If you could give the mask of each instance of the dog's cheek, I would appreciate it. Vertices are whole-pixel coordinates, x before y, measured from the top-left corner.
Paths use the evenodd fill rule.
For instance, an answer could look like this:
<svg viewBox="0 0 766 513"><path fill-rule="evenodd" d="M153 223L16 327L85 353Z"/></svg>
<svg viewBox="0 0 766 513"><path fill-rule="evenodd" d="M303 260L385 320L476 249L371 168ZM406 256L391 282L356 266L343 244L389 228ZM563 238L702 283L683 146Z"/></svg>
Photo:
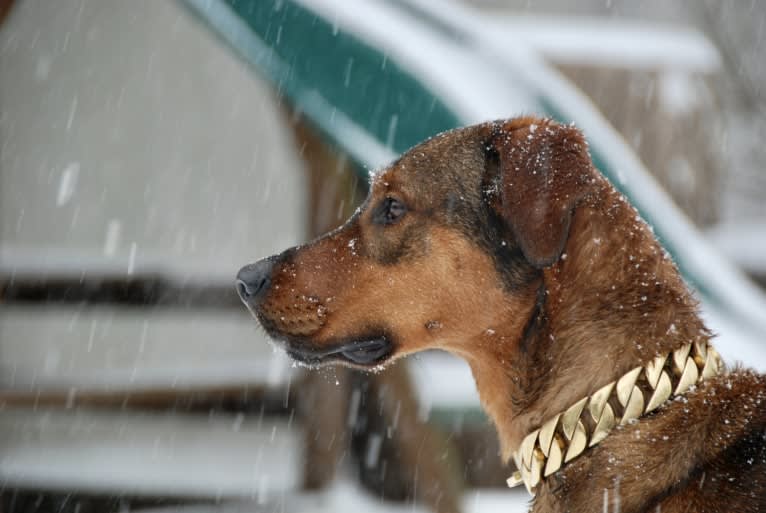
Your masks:
<svg viewBox="0 0 766 513"><path fill-rule="evenodd" d="M365 236L365 254L373 263L388 267L394 266L403 263L411 263L419 259L426 258L429 252L429 235L425 223L414 221L408 221L406 225L389 227L376 227Z"/></svg>

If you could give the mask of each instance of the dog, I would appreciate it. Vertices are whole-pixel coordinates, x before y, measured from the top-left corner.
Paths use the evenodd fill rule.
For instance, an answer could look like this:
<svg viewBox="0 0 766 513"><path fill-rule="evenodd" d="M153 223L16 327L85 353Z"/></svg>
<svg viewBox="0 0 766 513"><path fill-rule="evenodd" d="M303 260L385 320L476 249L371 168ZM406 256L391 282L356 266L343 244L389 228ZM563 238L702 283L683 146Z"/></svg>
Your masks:
<svg viewBox="0 0 766 513"><path fill-rule="evenodd" d="M509 482L523 482L533 495L533 512L766 512L766 377L742 368L724 369L711 343L712 335L701 320L697 303L668 255L628 201L594 168L584 136L575 127L536 117L522 117L451 130L419 144L372 178L367 200L343 226L314 241L241 268L236 281L239 296L271 337L295 360L311 366L338 364L376 370L402 356L428 349L443 349L466 359L472 371L483 407L495 423L505 461L512 458L519 470Z"/></svg>

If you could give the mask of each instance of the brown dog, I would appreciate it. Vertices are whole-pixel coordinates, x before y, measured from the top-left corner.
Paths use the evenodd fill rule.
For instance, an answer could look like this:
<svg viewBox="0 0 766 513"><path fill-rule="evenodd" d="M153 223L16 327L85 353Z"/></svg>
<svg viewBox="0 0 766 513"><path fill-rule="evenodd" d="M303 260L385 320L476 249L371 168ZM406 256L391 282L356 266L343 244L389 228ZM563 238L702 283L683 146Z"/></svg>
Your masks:
<svg viewBox="0 0 766 513"><path fill-rule="evenodd" d="M417 146L375 177L367 201L344 226L309 244L242 268L237 283L240 295L270 335L281 342L294 359L312 365L335 363L373 369L405 354L438 347L461 356L470 363L484 407L495 422L506 459L513 455L526 485L536 495L532 511L709 512L766 512L766 378L742 369L723 374L695 302L670 259L627 201L593 168L583 136L573 127L530 117L474 126L445 133Z"/></svg>

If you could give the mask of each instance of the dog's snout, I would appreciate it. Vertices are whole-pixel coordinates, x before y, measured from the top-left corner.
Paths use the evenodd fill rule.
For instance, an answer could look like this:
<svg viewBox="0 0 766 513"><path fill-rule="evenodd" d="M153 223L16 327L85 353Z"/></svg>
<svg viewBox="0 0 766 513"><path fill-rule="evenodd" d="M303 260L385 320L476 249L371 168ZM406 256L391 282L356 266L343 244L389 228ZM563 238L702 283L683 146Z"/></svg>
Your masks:
<svg viewBox="0 0 766 513"><path fill-rule="evenodd" d="M252 264L247 265L238 272L236 280L236 285L237 291L242 301L246 304L250 304L263 298L271 283L271 277L275 259L267 258Z"/></svg>

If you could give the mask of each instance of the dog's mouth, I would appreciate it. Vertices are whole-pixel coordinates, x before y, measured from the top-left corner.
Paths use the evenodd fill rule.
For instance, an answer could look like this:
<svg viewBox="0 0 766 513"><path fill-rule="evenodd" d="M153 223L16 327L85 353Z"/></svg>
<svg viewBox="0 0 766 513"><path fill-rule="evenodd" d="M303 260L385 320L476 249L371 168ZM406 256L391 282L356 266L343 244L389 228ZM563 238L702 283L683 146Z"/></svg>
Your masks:
<svg viewBox="0 0 766 513"><path fill-rule="evenodd" d="M318 300L302 297L303 302L281 310L277 308L265 308L261 305L249 308L269 336L286 350L287 354L294 360L311 367L318 367L327 364L342 364L363 369L375 367L385 362L394 352L395 344L382 328L369 328L361 335L326 341L320 345L312 340L316 333L326 324L327 310Z"/></svg>
<svg viewBox="0 0 766 513"><path fill-rule="evenodd" d="M287 349L288 355L295 360L310 366L318 366L331 363L344 363L352 366L363 367L374 367L383 363L393 354L394 344L384 335L372 338L366 338L356 341L339 344L331 348L315 349L307 348L294 344L290 344Z"/></svg>

